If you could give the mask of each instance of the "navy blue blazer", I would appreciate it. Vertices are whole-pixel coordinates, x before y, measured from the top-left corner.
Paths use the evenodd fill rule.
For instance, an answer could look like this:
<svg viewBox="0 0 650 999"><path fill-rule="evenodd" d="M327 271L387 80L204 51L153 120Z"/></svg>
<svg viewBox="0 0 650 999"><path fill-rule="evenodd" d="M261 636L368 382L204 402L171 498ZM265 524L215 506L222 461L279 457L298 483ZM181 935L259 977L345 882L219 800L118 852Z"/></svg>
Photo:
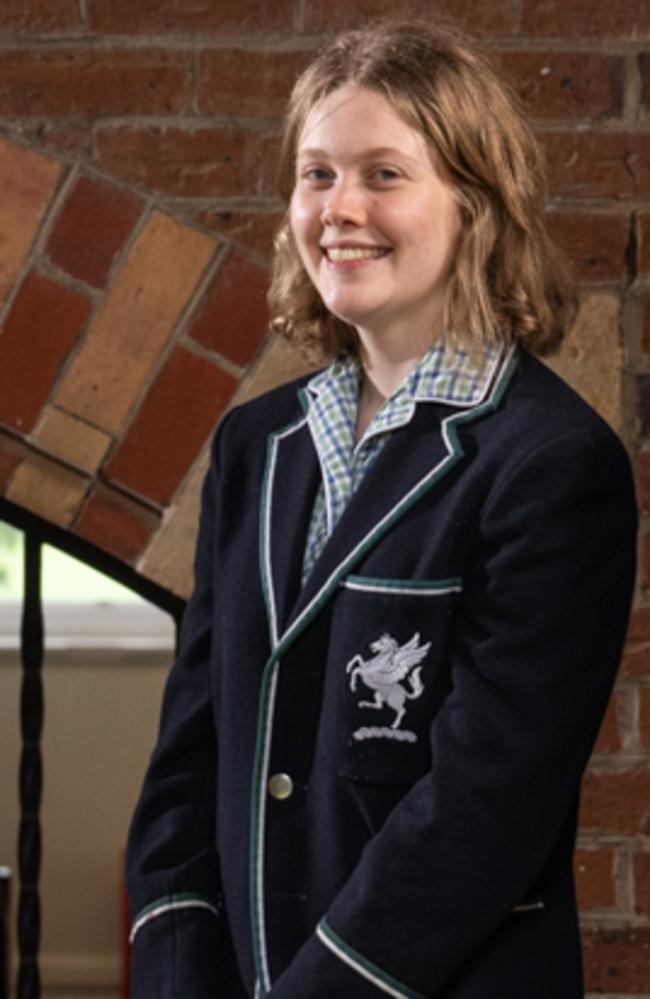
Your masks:
<svg viewBox="0 0 650 999"><path fill-rule="evenodd" d="M502 353L471 404L419 403L411 423L394 434L368 471L304 586L300 586L302 551L320 474L297 381L228 413L216 434L204 495L195 566L196 588L185 615L181 649L166 688L160 733L133 822L128 851L128 879L133 922L133 996L137 999L311 999L396 997L454 999L579 999L583 992L572 866L579 786L612 686L626 628L634 571L635 509L629 462L617 437L583 401L540 362L517 349Z"/></svg>

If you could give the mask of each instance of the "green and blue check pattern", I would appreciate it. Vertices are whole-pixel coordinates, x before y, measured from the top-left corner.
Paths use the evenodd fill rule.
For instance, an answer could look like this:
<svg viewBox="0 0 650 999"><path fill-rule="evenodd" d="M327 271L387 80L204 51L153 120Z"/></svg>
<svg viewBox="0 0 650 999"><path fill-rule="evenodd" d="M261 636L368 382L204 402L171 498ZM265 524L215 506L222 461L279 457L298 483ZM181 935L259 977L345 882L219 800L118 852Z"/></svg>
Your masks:
<svg viewBox="0 0 650 999"><path fill-rule="evenodd" d="M322 480L315 502L308 532L303 563L303 583L307 577L368 468L393 433L410 422L418 402L440 402L463 407L476 404L483 396L500 349L491 347L484 353L484 363L479 363L460 348L446 347L441 340L423 358L392 395L381 405L360 441L354 439L361 373L360 361L346 355L335 360L327 369L310 380L307 386L308 423L321 468Z"/></svg>

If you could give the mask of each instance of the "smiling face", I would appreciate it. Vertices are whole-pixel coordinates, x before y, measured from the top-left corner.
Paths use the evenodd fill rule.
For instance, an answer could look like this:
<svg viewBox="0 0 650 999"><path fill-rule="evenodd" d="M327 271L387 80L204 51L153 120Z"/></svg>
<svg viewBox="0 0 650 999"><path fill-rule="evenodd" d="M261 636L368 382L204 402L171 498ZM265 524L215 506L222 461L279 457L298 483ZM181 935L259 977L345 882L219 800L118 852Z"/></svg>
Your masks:
<svg viewBox="0 0 650 999"><path fill-rule="evenodd" d="M401 119L386 98L375 91L348 84L327 96L311 110L298 141L296 179L290 207L291 228L302 262L328 310L357 328L360 334L429 344L439 334L444 294L461 228L460 213L454 192L436 164L434 152L422 135Z"/></svg>

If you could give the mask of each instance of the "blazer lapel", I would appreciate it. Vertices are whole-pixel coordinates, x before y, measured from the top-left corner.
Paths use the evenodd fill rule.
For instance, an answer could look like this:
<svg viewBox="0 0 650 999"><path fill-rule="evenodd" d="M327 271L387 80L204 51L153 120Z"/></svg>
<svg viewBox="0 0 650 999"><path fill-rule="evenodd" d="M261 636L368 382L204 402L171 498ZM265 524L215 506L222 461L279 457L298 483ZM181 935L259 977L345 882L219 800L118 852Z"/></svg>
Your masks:
<svg viewBox="0 0 650 999"><path fill-rule="evenodd" d="M271 646L275 647L300 592L303 558L308 528L320 479L320 469L305 415L293 423L271 435L267 444L267 462L263 486L260 516L260 570L268 617Z"/></svg>

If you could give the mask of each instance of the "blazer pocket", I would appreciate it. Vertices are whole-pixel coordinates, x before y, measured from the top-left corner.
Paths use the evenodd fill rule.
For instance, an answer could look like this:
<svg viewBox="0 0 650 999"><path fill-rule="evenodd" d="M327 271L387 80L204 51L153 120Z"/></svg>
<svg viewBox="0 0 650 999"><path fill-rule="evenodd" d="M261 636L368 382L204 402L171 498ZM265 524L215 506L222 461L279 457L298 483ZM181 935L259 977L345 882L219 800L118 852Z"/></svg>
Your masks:
<svg viewBox="0 0 650 999"><path fill-rule="evenodd" d="M461 578L427 579L393 579L351 575L342 580L333 608L321 725L322 749L341 777L364 783L392 785L411 784L431 768L430 726L449 686L449 668L446 654L455 605L462 588Z"/></svg>

